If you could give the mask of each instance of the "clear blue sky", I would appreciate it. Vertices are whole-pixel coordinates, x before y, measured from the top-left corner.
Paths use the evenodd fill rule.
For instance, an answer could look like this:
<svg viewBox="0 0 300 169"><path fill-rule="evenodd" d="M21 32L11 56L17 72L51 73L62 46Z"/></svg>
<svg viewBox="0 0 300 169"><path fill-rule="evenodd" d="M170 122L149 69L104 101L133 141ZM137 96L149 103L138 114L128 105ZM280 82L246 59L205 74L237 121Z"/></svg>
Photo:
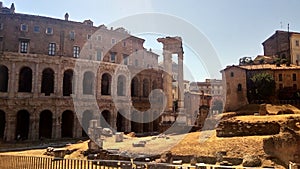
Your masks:
<svg viewBox="0 0 300 169"><path fill-rule="evenodd" d="M210 42L213 46L218 56L223 68L227 65L237 64L240 57L247 56L253 57L259 54L263 54L261 43L276 30L287 30L287 25L289 22L291 31L300 31L300 14L299 10L300 4L300 0L270 0L266 1L262 0L253 0L249 1L237 0L147 0L84 0L61 1L55 0L50 1L42 0L8 0L2 1L4 5L9 7L11 3L15 3L16 13L24 13L58 18L62 18L67 11L70 16L69 20L78 21L82 21L86 19L91 19L96 27L101 24L106 25L124 17L138 14L155 12L174 16L184 20L197 28ZM216 78L214 77L209 77L209 73L205 72L200 62L195 61L193 54L188 48L185 48L185 62L196 80L200 81L206 78ZM155 39L151 36L146 35L142 37L150 40L144 44L148 48L157 48L153 44ZM202 59L207 57L211 56L201 56Z"/></svg>

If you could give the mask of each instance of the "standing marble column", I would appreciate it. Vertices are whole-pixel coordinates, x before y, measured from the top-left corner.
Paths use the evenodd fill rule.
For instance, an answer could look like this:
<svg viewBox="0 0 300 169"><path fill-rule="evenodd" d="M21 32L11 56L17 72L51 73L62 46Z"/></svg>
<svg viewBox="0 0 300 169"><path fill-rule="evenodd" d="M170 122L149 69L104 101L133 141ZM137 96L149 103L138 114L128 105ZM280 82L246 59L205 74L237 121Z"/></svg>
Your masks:
<svg viewBox="0 0 300 169"><path fill-rule="evenodd" d="M164 50L163 54L164 60L164 66L163 83L164 85L163 88L167 99L167 103L166 110L167 111L171 112L172 110L173 103L172 96L172 54L169 52Z"/></svg>

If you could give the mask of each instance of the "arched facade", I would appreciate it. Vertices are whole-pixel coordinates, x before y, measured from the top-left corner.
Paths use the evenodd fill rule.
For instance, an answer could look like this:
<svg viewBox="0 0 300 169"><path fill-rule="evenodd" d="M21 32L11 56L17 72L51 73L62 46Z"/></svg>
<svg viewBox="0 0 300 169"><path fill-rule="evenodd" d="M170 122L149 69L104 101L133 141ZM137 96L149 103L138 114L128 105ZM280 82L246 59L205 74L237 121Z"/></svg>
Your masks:
<svg viewBox="0 0 300 169"><path fill-rule="evenodd" d="M2 65L0 65L0 92L7 92L8 90L8 77L9 79L8 72L8 68L6 66Z"/></svg>
<svg viewBox="0 0 300 169"><path fill-rule="evenodd" d="M4 135L6 123L6 113L4 111L0 110L0 140L4 138Z"/></svg>
<svg viewBox="0 0 300 169"><path fill-rule="evenodd" d="M74 121L74 113L72 111L68 110L67 110L62 113L61 122L61 137L64 138L73 138Z"/></svg>
<svg viewBox="0 0 300 169"><path fill-rule="evenodd" d="M101 81L101 95L111 95L111 86L112 78L110 74L106 73L105 72L102 76Z"/></svg>
<svg viewBox="0 0 300 169"><path fill-rule="evenodd" d="M52 138L52 122L53 124L52 117L53 119L52 115L52 112L48 110L45 110L40 113L39 122L39 138L50 138L48 139Z"/></svg>
<svg viewBox="0 0 300 169"><path fill-rule="evenodd" d="M119 75L117 81L117 95L120 96L125 96L126 94L126 77L123 75Z"/></svg>
<svg viewBox="0 0 300 169"><path fill-rule="evenodd" d="M94 73L90 71L88 71L84 73L82 86L83 92L82 90L83 94L89 95L93 95L94 93Z"/></svg>
<svg viewBox="0 0 300 169"><path fill-rule="evenodd" d="M134 77L131 82L131 96L134 97L138 97L139 95L139 85L138 78L136 77Z"/></svg>
<svg viewBox="0 0 300 169"><path fill-rule="evenodd" d="M74 74L73 70L69 69L65 71L64 70L63 79L63 96L71 96L69 95L73 94L73 78Z"/></svg>
<svg viewBox="0 0 300 169"><path fill-rule="evenodd" d="M29 137L30 118L30 115L28 111L26 110L21 110L17 112L16 120L16 124L15 139L18 140L27 140Z"/></svg>
<svg viewBox="0 0 300 169"><path fill-rule="evenodd" d="M48 96L52 93L54 93L54 72L51 68L47 68L43 70L42 75L41 89L41 93L43 93L47 96Z"/></svg>
<svg viewBox="0 0 300 169"><path fill-rule="evenodd" d="M32 90L32 72L31 68L27 67L23 67L20 71L19 76L19 85L18 92L29 92L29 94Z"/></svg>

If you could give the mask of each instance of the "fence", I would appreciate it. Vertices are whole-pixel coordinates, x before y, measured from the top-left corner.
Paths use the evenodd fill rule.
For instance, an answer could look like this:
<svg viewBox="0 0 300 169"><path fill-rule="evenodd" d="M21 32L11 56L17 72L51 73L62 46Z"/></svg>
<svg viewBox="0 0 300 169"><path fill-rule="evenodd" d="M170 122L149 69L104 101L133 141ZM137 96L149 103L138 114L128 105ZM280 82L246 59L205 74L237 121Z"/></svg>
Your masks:
<svg viewBox="0 0 300 169"><path fill-rule="evenodd" d="M200 163L195 166L187 165L175 165L159 163L151 164L153 163L137 162L126 161L108 160L93 160L71 159L60 159L48 157L42 157L22 156L0 155L0 168L3 169L134 169L192 169L212 169L219 168L217 169L224 168L238 168L242 169L243 167L224 166L214 165L209 165Z"/></svg>

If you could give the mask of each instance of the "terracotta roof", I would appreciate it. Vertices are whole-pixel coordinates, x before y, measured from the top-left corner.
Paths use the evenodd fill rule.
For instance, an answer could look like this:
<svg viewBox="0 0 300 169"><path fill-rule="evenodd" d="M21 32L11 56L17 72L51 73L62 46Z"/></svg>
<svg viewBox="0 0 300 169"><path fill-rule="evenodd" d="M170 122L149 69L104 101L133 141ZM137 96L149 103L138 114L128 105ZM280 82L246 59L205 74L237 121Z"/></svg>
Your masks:
<svg viewBox="0 0 300 169"><path fill-rule="evenodd" d="M278 66L275 65L277 64L258 64L256 65L236 65L228 66L224 69L221 71L224 71L230 68L234 67L243 69L248 70L268 70L266 69L273 70L285 70L292 69L290 70L295 69L300 69L300 66L295 65L291 64L290 66L286 66L286 64L281 64L278 68Z"/></svg>

